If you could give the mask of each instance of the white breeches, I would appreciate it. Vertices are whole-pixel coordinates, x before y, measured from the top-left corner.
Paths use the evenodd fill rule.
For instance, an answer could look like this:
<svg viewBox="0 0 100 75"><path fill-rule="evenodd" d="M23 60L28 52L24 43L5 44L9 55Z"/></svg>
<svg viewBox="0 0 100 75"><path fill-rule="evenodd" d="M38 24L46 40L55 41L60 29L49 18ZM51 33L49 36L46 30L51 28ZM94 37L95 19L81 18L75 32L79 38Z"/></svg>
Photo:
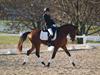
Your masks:
<svg viewBox="0 0 100 75"><path fill-rule="evenodd" d="M53 36L53 32L51 28L49 28L48 31L51 36Z"/></svg>

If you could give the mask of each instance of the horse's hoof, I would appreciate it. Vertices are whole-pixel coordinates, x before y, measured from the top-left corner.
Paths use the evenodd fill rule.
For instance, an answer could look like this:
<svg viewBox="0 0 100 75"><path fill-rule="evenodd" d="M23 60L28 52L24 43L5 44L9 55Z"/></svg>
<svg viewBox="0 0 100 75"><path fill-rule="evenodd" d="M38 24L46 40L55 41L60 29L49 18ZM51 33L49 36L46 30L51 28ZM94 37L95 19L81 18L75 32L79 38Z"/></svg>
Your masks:
<svg viewBox="0 0 100 75"><path fill-rule="evenodd" d="M40 62L44 65L45 67L45 63L44 62Z"/></svg>
<svg viewBox="0 0 100 75"><path fill-rule="evenodd" d="M25 65L27 63L25 62L24 61L22 65Z"/></svg>
<svg viewBox="0 0 100 75"><path fill-rule="evenodd" d="M72 64L75 68L75 63L73 62L72 63Z"/></svg>
<svg viewBox="0 0 100 75"><path fill-rule="evenodd" d="M48 62L47 67L50 67L50 63L49 64Z"/></svg>

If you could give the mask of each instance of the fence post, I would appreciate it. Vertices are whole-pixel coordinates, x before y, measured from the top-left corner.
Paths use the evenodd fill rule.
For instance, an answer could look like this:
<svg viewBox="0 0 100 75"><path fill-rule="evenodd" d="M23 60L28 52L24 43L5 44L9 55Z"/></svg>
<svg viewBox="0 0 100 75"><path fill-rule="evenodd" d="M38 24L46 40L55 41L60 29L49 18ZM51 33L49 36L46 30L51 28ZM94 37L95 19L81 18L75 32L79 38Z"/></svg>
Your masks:
<svg viewBox="0 0 100 75"><path fill-rule="evenodd" d="M84 33L83 36L83 45L86 45L86 37Z"/></svg>

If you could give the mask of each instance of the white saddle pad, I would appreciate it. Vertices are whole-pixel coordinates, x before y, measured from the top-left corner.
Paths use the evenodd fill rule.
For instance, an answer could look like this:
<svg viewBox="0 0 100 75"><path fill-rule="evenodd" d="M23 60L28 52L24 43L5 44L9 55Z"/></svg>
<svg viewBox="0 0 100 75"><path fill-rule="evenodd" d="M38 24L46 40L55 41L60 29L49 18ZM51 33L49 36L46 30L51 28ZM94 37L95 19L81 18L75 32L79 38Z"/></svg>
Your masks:
<svg viewBox="0 0 100 75"><path fill-rule="evenodd" d="M40 34L40 39L43 40L48 40L48 32L41 31ZM55 40L57 36L57 32L55 32L55 34L52 40Z"/></svg>

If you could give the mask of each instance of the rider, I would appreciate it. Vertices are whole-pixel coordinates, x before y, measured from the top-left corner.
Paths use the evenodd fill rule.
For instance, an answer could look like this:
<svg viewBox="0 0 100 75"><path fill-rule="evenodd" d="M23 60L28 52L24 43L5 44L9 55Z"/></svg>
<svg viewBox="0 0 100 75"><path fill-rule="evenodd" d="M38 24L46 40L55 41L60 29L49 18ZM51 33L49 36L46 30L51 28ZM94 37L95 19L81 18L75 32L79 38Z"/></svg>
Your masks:
<svg viewBox="0 0 100 75"><path fill-rule="evenodd" d="M53 36L53 32L52 27L56 27L55 24L54 20L51 18L50 13L50 9L48 8L44 8L44 12L43 17L46 24L49 35L48 42L48 46L51 46L51 37Z"/></svg>

